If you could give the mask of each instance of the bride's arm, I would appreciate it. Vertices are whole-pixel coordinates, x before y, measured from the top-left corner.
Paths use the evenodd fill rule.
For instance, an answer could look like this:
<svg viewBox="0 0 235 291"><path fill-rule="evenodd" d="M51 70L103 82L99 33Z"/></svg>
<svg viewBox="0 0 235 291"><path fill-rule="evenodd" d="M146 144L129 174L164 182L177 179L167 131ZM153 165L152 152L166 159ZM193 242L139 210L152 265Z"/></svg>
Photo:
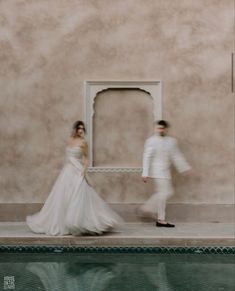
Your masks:
<svg viewBox="0 0 235 291"><path fill-rule="evenodd" d="M85 141L83 145L83 155L84 171L83 170L84 177L86 175L89 164L88 149L88 145L86 141Z"/></svg>

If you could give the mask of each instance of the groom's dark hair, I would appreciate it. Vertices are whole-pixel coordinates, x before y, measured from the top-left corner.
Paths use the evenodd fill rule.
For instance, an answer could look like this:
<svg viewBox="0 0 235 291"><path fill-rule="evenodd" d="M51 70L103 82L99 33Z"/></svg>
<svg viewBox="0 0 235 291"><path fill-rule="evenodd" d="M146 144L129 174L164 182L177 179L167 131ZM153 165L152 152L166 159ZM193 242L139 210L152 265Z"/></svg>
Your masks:
<svg viewBox="0 0 235 291"><path fill-rule="evenodd" d="M170 127L169 123L165 120L159 120L158 122L157 120L155 124L158 125L162 126L166 128L169 128Z"/></svg>

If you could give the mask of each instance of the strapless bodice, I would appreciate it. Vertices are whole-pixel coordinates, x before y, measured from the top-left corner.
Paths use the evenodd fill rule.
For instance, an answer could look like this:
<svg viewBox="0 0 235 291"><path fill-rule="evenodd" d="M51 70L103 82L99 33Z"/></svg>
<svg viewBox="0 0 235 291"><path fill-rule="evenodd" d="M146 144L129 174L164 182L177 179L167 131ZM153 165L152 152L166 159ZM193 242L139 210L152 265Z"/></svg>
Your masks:
<svg viewBox="0 0 235 291"><path fill-rule="evenodd" d="M74 147L68 147L70 146L66 147L66 156L68 157L72 157L77 159L82 160L83 153L82 148L78 146Z"/></svg>

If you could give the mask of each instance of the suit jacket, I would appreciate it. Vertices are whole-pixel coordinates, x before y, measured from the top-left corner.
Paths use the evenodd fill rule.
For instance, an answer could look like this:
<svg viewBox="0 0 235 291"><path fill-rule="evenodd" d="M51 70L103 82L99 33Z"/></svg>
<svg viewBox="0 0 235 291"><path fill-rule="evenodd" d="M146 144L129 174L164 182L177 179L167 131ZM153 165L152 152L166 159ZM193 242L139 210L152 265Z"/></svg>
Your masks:
<svg viewBox="0 0 235 291"><path fill-rule="evenodd" d="M162 137L162 136L156 134L147 139L145 143L143 158L143 169L142 176L145 176L153 178L162 178L171 179L171 175L170 168L172 162L179 172L183 172L191 168L180 151L178 147L176 139L171 137L167 136Z"/></svg>

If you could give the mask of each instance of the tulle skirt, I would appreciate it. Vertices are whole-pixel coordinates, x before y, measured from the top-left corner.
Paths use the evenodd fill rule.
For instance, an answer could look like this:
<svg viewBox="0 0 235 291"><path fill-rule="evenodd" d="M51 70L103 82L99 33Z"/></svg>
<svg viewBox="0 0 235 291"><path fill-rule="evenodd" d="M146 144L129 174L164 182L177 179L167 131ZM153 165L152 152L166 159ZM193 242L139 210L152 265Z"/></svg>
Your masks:
<svg viewBox="0 0 235 291"><path fill-rule="evenodd" d="M36 233L43 233L49 235L66 235L71 234L75 235L88 234L101 234L111 230L118 224L123 222L119 215L115 213L88 183L82 174L83 167L80 161L75 158L69 158L57 179L42 209L37 213L31 216L27 216L26 220L27 224L32 231Z"/></svg>

